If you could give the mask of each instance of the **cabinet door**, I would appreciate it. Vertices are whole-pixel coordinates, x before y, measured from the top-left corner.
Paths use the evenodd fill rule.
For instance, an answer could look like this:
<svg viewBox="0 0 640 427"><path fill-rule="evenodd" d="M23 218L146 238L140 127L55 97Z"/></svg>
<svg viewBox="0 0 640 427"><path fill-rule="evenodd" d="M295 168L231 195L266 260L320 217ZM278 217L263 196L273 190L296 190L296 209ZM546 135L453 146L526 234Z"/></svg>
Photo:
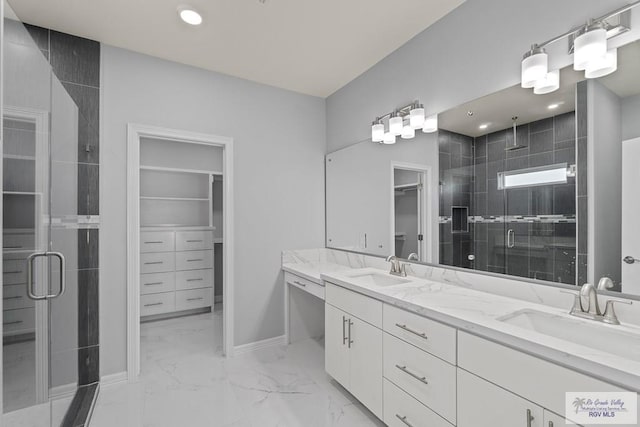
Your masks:
<svg viewBox="0 0 640 427"><path fill-rule="evenodd" d="M348 390L349 386L349 349L346 341L348 316L347 314L329 304L325 304L325 368L326 372Z"/></svg>
<svg viewBox="0 0 640 427"><path fill-rule="evenodd" d="M382 380L383 376L382 353L382 330L350 315L350 322L347 326L347 332L349 341L350 359L350 392L371 411L382 420L382 395L383 391Z"/></svg>
<svg viewBox="0 0 640 427"><path fill-rule="evenodd" d="M459 368L458 371L458 404L457 427L543 427L543 409L532 403Z"/></svg>

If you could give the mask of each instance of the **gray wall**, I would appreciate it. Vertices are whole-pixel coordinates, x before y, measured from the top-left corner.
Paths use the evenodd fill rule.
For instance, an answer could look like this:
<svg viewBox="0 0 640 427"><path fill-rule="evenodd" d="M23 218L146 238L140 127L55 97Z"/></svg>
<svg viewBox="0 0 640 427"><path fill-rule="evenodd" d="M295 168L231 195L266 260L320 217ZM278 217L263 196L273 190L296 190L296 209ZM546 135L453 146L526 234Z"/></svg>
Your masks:
<svg viewBox="0 0 640 427"><path fill-rule="evenodd" d="M378 115L417 99L424 103L426 113L437 113L520 82L520 59L531 44L545 40L627 3L623 0L608 1L596 0L540 0L536 1L468 0L454 11L407 43L327 99L327 135L329 152L369 138L371 121ZM571 58L567 55L567 42L560 42L550 46L550 67L556 68L568 65ZM637 38L637 26L631 31L615 42ZM638 14L633 19L637 24Z"/></svg>
<svg viewBox="0 0 640 427"><path fill-rule="evenodd" d="M640 136L640 95L635 95L624 98L621 100L622 116L622 141Z"/></svg>
<svg viewBox="0 0 640 427"><path fill-rule="evenodd" d="M101 209L103 236L100 241L101 283L101 324L102 376L126 370L126 131L126 123L138 123L234 137L235 221L235 346L283 334L283 294L280 261L281 250L323 246L324 208L325 100L302 95L235 78L182 65L103 45L102 56L102 120Z"/></svg>

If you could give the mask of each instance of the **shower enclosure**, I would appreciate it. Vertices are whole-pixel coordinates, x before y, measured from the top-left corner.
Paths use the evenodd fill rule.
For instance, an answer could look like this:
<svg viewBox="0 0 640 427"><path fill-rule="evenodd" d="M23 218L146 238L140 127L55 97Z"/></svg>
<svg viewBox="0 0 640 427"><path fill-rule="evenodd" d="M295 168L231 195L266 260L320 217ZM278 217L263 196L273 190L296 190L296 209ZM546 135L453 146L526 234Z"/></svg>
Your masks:
<svg viewBox="0 0 640 427"><path fill-rule="evenodd" d="M3 177L2 222L3 256L2 310L3 314L2 389L3 425L49 426L70 425L74 415L67 412L79 385L79 355L84 344L78 326L86 321L86 314L79 312L79 295L87 291L85 287L87 247L93 245L89 231L96 226L93 217L81 215L84 197L78 189L85 185L81 160L83 143L82 124L86 123L62 83L54 75L49 62L49 49L40 37L42 33L24 26L5 2L4 7L2 42L3 57L2 130Z"/></svg>

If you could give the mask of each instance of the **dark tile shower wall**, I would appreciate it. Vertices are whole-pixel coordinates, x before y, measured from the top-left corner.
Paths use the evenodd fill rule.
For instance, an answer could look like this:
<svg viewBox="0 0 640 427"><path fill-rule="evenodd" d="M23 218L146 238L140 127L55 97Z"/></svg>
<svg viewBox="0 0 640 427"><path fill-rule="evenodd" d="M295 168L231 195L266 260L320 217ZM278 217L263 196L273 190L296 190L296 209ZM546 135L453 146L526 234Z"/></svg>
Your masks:
<svg viewBox="0 0 640 427"><path fill-rule="evenodd" d="M582 81L577 84L576 102L577 155L578 160L577 183L577 211L578 235L577 250L578 254L577 261L577 285L581 285L587 282L588 278L588 264L587 260L588 250L588 196L587 187L588 169L587 164L588 153L587 134L588 130L587 87L587 81Z"/></svg>
<svg viewBox="0 0 640 427"><path fill-rule="evenodd" d="M474 138L440 130L439 142L440 152L440 263L480 270L572 284L576 282L576 188L575 179L570 179L568 184L502 190L498 189L498 173L508 171L559 163L576 164L576 120L574 111L516 127L517 142L527 148L506 152L504 147L513 142L513 132L511 128ZM460 205L469 206L470 223L468 233L454 233L451 227L451 207ZM508 228L515 232L515 248L506 250L506 237ZM469 260L469 255L473 255L473 261ZM512 220L504 220L505 215Z"/></svg>
<svg viewBox="0 0 640 427"><path fill-rule="evenodd" d="M94 41L30 25L26 25L29 32L44 55L49 61L55 75L78 107L77 208L78 228L67 231L77 234L78 262L77 272L68 271L68 274L78 274L78 386L86 386L99 382L99 326L98 321L99 305L99 269L98 254L99 230L95 224L99 224L99 139L100 75L100 44ZM93 386L77 394L72 407L85 407L93 398L87 391L97 389ZM70 410L63 425L79 425L78 414Z"/></svg>

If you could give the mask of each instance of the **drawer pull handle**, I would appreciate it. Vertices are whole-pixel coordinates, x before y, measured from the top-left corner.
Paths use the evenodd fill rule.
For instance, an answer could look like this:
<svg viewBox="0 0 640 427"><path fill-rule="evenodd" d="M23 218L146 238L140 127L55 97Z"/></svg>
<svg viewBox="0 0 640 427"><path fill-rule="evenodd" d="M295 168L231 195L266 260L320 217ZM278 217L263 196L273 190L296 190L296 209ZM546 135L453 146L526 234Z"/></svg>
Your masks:
<svg viewBox="0 0 640 427"><path fill-rule="evenodd" d="M354 323L351 319L348 319L348 348L351 348L351 346L354 342L355 341L351 339L351 328Z"/></svg>
<svg viewBox="0 0 640 427"><path fill-rule="evenodd" d="M155 306L163 305L163 303L161 302L157 302L159 303L155 303L145 304L144 307L148 307Z"/></svg>
<svg viewBox="0 0 640 427"><path fill-rule="evenodd" d="M187 282L202 281L203 281L203 278L195 278L191 279L187 279Z"/></svg>
<svg viewBox="0 0 640 427"><path fill-rule="evenodd" d="M187 301L195 301L201 300L205 299L202 297L196 297L198 298L187 298Z"/></svg>
<svg viewBox="0 0 640 427"><path fill-rule="evenodd" d="M148 244L161 244L165 242L161 241L146 241L143 243Z"/></svg>
<svg viewBox="0 0 640 427"><path fill-rule="evenodd" d="M347 320L345 316L342 316L342 327L343 339L343 343L341 344L345 345L348 338L347 339L345 327Z"/></svg>
<svg viewBox="0 0 640 427"><path fill-rule="evenodd" d="M187 240L188 243L196 243L203 242L203 240L201 239L197 240Z"/></svg>
<svg viewBox="0 0 640 427"><path fill-rule="evenodd" d="M298 281L294 281L294 284L304 287L306 287L306 284L302 283Z"/></svg>
<svg viewBox="0 0 640 427"><path fill-rule="evenodd" d="M407 426L409 427L413 427L413 425L408 421L407 420L407 416L402 416L398 414L396 414L396 417L403 423Z"/></svg>
<svg viewBox="0 0 640 427"><path fill-rule="evenodd" d="M17 270L15 271L5 271L4 274L19 274L24 272L21 270Z"/></svg>
<svg viewBox="0 0 640 427"><path fill-rule="evenodd" d="M161 285L165 282L153 282L149 283L146 283L143 285L148 286Z"/></svg>
<svg viewBox="0 0 640 427"><path fill-rule="evenodd" d="M425 339L428 339L428 337L426 334L426 333L416 331L406 326L406 324L402 324L396 323L395 325L400 328L408 332Z"/></svg>
<svg viewBox="0 0 640 427"><path fill-rule="evenodd" d="M23 323L23 321L21 320L15 320L17 321L3 322L3 326L14 325Z"/></svg>
<svg viewBox="0 0 640 427"><path fill-rule="evenodd" d="M3 300L8 300L20 299L24 298L21 296L11 296L9 297L3 297Z"/></svg>
<svg viewBox="0 0 640 427"><path fill-rule="evenodd" d="M157 261L153 262L146 262L143 264L148 265L152 265L163 264L163 262L161 261Z"/></svg>
<svg viewBox="0 0 640 427"><path fill-rule="evenodd" d="M553 421L549 421L548 426L549 427L554 427L554 425Z"/></svg>
<svg viewBox="0 0 640 427"><path fill-rule="evenodd" d="M187 259L187 262L198 262L203 261L203 259Z"/></svg>
<svg viewBox="0 0 640 427"><path fill-rule="evenodd" d="M532 411L529 409L527 409L526 414L527 418L526 422L527 420L526 426L528 427L532 427L532 421L535 419L533 415L532 416Z"/></svg>
<svg viewBox="0 0 640 427"><path fill-rule="evenodd" d="M396 368L409 375L415 379L425 384L428 384L428 382L424 376L420 376L412 372L405 366L400 365L396 364Z"/></svg>

